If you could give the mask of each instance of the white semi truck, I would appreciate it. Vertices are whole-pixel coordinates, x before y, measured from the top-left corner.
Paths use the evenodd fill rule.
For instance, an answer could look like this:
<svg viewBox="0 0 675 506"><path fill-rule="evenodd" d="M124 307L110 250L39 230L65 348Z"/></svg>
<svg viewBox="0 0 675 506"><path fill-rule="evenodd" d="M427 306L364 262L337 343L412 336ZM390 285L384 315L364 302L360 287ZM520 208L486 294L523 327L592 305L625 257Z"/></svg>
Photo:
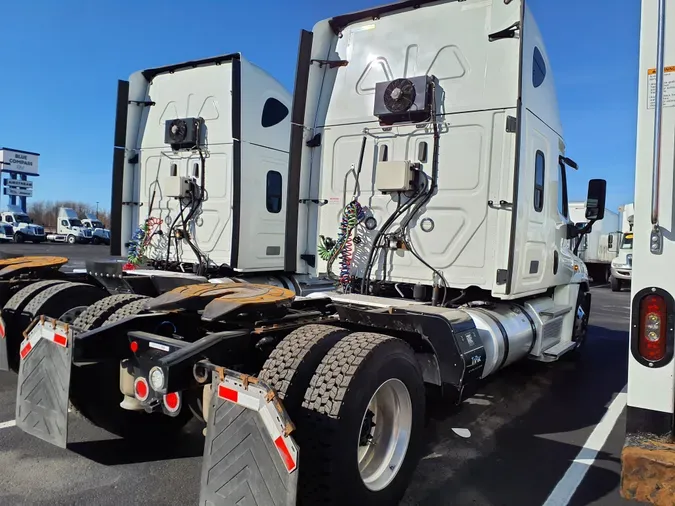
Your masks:
<svg viewBox="0 0 675 506"><path fill-rule="evenodd" d="M90 213L85 213L85 217L81 219L83 227L92 230L92 235L91 242L94 244L101 244L110 245L110 232L101 221L96 214Z"/></svg>
<svg viewBox="0 0 675 506"><path fill-rule="evenodd" d="M33 221L26 212L25 212L18 206L9 205L6 211L0 213L0 218L2 222L1 233L0 239L9 240L19 243L27 242L40 243L45 241L46 237L44 227L33 223ZM8 226L12 228L11 233Z"/></svg>
<svg viewBox="0 0 675 506"><path fill-rule="evenodd" d="M92 241L93 234L93 230L83 225L75 210L70 208L61 207L58 212L57 221L56 233L46 235L48 241L55 242L66 242L70 244L82 243L87 244Z"/></svg>
<svg viewBox="0 0 675 506"><path fill-rule="evenodd" d="M675 504L675 362L673 358L675 347L675 240L672 232L675 225L675 204L672 193L675 186L675 103L672 93L673 73L675 62L675 8L665 0L642 0L637 127L637 141L630 323L629 332L626 432L625 444L622 453L622 475L621 494L628 499L663 506Z"/></svg>
<svg viewBox="0 0 675 506"><path fill-rule="evenodd" d="M634 204L630 203L620 207L622 227L622 236L621 243L618 255L612 262L611 276L610 280L612 291L621 291L623 287L630 285L632 272L633 242Z"/></svg>
<svg viewBox="0 0 675 506"><path fill-rule="evenodd" d="M604 218L593 225L591 231L579 239L578 252L579 257L583 260L588 269L590 277L597 282L610 282L611 264L618 254L622 236L619 223L619 214L605 208ZM569 204L569 216L573 223L581 227L585 226L588 222L585 217L586 207L585 202L575 202Z"/></svg>
<svg viewBox="0 0 675 506"><path fill-rule="evenodd" d="M231 504L244 499L256 504L396 504L407 487L421 452L427 391L441 392L442 402L459 403L480 388L481 381L520 359L553 362L583 350L591 304L588 271L569 245L605 215L605 181L590 181L585 217L590 224L579 230L568 217L566 173L577 166L565 153L551 64L534 18L522 0L494 3L414 0L329 18L302 32L292 104L281 84L237 54L146 70L119 84L113 177L112 250L126 253L129 263L91 262L78 282L37 276L5 305L3 317L8 343L31 322L16 350L19 366L16 424L25 432L65 448L69 402L90 421L126 438L168 438L196 415L206 420L200 503Z"/></svg>

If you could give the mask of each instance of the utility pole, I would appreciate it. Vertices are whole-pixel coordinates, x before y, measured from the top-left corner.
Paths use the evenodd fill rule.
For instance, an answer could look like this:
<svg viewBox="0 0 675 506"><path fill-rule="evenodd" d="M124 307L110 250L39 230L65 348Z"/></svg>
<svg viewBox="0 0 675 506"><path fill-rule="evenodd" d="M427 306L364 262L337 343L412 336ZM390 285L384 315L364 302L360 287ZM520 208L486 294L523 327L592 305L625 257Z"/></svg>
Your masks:
<svg viewBox="0 0 675 506"><path fill-rule="evenodd" d="M96 217L98 220L98 209L99 203L97 200L96 205Z"/></svg>

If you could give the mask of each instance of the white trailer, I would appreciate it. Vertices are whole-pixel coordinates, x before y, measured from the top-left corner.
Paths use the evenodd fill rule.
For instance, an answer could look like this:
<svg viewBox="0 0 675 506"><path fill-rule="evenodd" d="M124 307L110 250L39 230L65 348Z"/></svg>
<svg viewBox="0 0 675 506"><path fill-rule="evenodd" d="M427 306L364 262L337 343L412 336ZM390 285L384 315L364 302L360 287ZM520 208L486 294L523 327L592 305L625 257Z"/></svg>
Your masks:
<svg viewBox="0 0 675 506"><path fill-rule="evenodd" d="M57 218L57 230L55 234L48 234L46 239L52 242L66 242L69 244L81 243L86 244L90 243L93 235L92 230L84 226L78 216L76 211L70 208L60 207Z"/></svg>
<svg viewBox="0 0 675 506"><path fill-rule="evenodd" d="M587 266L590 277L597 282L610 282L611 263L617 257L622 237L619 227L619 214L605 208L604 218L593 224L591 232L581 237L578 247L578 254ZM585 217L586 205L583 201L569 204L569 217L579 227L585 226L588 222Z"/></svg>
<svg viewBox="0 0 675 506"><path fill-rule="evenodd" d="M18 243L28 242L39 243L44 242L46 239L44 227L33 223L33 220L19 206L9 205L6 211L0 213L0 218L3 225L0 229L0 240L12 240ZM8 227L12 228L11 232Z"/></svg>
<svg viewBox="0 0 675 506"><path fill-rule="evenodd" d="M620 207L622 230L622 234L621 243L618 255L612 262L610 283L613 291L621 291L623 287L630 285L631 281L633 250L633 240L634 204L630 203Z"/></svg>
<svg viewBox="0 0 675 506"><path fill-rule="evenodd" d="M675 187L675 100L672 93L675 59L675 8L665 0L643 0L641 15L636 169L635 178L635 201L630 323L629 331L626 436L622 457L621 492L624 498L663 506L675 504L675 362L673 358L675 347L675 252L675 203L672 192Z"/></svg>
<svg viewBox="0 0 675 506"><path fill-rule="evenodd" d="M323 20L302 33L292 108L279 84L237 54L139 72L119 88L113 192L113 244L133 256L141 252L156 270L121 273L116 264L96 263L88 271L115 295L95 300L73 321L35 318L22 344L16 423L24 431L63 447L67 443L68 401L93 422L118 434L166 440L188 422L194 411L207 421L200 503L232 504L231 498L257 504L396 504L406 490L422 449L427 392L442 392L442 402L462 403L487 377L522 359L550 362L582 352L592 303L587 268L569 245L604 217L606 181L590 180L584 228L576 228L568 216L567 171L578 166L566 155L552 71L541 33L524 1L476 2L409 0ZM30 306L37 313L61 289L59 285ZM333 284L335 288L310 294L312 287ZM160 293L146 299L148 287Z"/></svg>

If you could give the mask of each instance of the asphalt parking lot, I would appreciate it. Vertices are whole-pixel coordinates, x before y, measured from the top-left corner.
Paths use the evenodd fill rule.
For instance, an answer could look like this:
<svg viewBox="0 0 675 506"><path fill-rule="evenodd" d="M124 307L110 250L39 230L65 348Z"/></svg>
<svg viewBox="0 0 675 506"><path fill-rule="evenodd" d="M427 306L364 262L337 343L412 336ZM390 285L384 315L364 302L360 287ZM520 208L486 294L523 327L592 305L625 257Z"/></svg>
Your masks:
<svg viewBox="0 0 675 506"><path fill-rule="evenodd" d="M582 357L578 362L564 361L548 365L530 362L513 365L484 384L476 396L464 402L459 408L437 406L428 422L425 455L402 504L407 506L456 505L501 506L630 505L619 497L620 452L623 442L625 394L621 393L626 383L629 292L613 293L605 286L594 287L590 334ZM167 441L155 447L135 447L95 427L71 412L68 449L62 450L29 436L13 426L16 389L15 374L0 372L0 504L22 505L125 504L161 505L197 504L203 439L200 425L189 425L180 441ZM69 267L79 268L87 257L107 255L106 246L69 246L61 244L37 247L33 253L70 256ZM33 245L0 245L0 252L29 254Z"/></svg>

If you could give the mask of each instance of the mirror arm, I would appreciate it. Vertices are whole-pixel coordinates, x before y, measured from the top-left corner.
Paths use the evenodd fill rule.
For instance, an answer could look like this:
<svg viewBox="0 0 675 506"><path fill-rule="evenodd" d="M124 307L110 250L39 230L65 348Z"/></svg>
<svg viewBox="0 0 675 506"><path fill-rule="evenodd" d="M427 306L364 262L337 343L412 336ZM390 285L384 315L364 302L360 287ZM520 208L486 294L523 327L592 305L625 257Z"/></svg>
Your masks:
<svg viewBox="0 0 675 506"><path fill-rule="evenodd" d="M577 237L581 238L584 235L588 234L591 230L593 225L597 220L591 220L581 229L577 229L578 231L576 238ZM578 251L582 240L578 240L575 245L573 251L573 252L576 257L578 255Z"/></svg>

